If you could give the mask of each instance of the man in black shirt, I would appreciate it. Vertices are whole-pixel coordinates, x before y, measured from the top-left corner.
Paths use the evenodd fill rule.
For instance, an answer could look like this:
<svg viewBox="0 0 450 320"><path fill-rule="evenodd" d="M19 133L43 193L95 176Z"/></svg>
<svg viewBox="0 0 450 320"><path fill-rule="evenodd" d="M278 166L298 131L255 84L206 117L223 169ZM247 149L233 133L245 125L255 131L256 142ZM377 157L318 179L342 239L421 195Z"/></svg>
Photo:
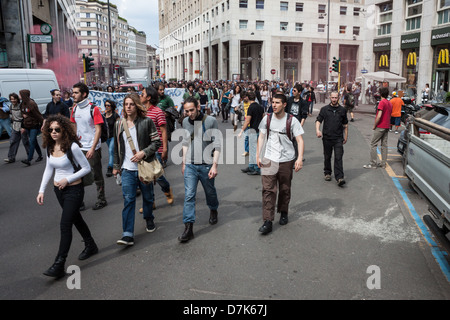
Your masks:
<svg viewBox="0 0 450 320"><path fill-rule="evenodd" d="M57 89L50 91L51 95L52 93L52 101L47 104L45 113L43 114L44 120L42 127L43 128L45 124L45 119L47 119L50 115L54 115L59 114L64 116L68 118L70 118L70 113L68 105L63 102L61 98L61 91Z"/></svg>
<svg viewBox="0 0 450 320"><path fill-rule="evenodd" d="M326 181L331 181L331 175L332 171L331 164L331 158L334 149L334 168L336 180L339 186L343 186L345 184L343 168L343 156L344 152L343 145L346 144L348 137L348 124L347 111L344 107L340 106L338 101L339 97L339 93L335 91L330 94L331 103L328 105L322 108L316 120L316 134L318 138L323 138L324 156L324 172ZM320 129L320 126L323 121L323 133Z"/></svg>
<svg viewBox="0 0 450 320"><path fill-rule="evenodd" d="M241 137L247 127L250 129L247 132L249 139L249 166L241 171L250 175L260 175L260 169L257 164L256 157L257 145L259 134L259 125L264 115L264 108L259 104L255 102L256 98L256 94L255 91L248 91L247 96L250 104L245 118L245 122L238 136Z"/></svg>

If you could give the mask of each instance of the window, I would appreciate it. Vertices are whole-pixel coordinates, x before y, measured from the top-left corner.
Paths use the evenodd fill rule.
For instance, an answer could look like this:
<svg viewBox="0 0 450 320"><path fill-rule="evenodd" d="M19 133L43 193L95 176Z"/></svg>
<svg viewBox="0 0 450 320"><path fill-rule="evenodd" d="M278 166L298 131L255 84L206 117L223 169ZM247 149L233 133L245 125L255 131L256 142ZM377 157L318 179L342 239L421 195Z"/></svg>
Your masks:
<svg viewBox="0 0 450 320"><path fill-rule="evenodd" d="M418 29L420 29L421 25L422 5L422 0L407 0L407 6L406 27L406 31ZM438 14L438 21L439 19L439 12Z"/></svg>
<svg viewBox="0 0 450 320"><path fill-rule="evenodd" d="M340 9L340 15L346 15L347 13L347 7L343 6L341 6Z"/></svg>
<svg viewBox="0 0 450 320"><path fill-rule="evenodd" d="M239 20L239 29L247 29L248 21L249 20Z"/></svg>
<svg viewBox="0 0 450 320"><path fill-rule="evenodd" d="M339 29L339 33L341 34L345 34L346 32L346 26L340 26Z"/></svg>
<svg viewBox="0 0 450 320"><path fill-rule="evenodd" d="M325 32L325 24L319 24L318 27L318 32L322 33Z"/></svg>
<svg viewBox="0 0 450 320"><path fill-rule="evenodd" d="M379 20L378 35L386 35L391 34L392 16L392 1L391 1L379 5L379 9L380 11L379 16Z"/></svg>
<svg viewBox="0 0 450 320"><path fill-rule="evenodd" d="M288 2L280 2L280 10L283 11L288 11Z"/></svg>
<svg viewBox="0 0 450 320"><path fill-rule="evenodd" d="M288 22L280 22L280 31L287 31L288 27Z"/></svg>
<svg viewBox="0 0 450 320"><path fill-rule="evenodd" d="M239 0L239 8L248 8L248 0Z"/></svg>
<svg viewBox="0 0 450 320"><path fill-rule="evenodd" d="M296 23L295 29L297 32L301 32L303 28L303 23Z"/></svg>
<svg viewBox="0 0 450 320"><path fill-rule="evenodd" d="M361 11L361 8L357 7L354 7L353 12L353 16L359 16Z"/></svg>
<svg viewBox="0 0 450 320"><path fill-rule="evenodd" d="M264 30L264 21L256 21L256 30Z"/></svg>
<svg viewBox="0 0 450 320"><path fill-rule="evenodd" d="M438 24L444 24L450 22L450 1L448 0L441 0L439 1L438 18Z"/></svg>
<svg viewBox="0 0 450 320"><path fill-rule="evenodd" d="M354 26L353 29L353 35L358 36L360 35L360 27L358 26Z"/></svg>
<svg viewBox="0 0 450 320"><path fill-rule="evenodd" d="M256 9L264 9L264 0L256 0Z"/></svg>
<svg viewBox="0 0 450 320"><path fill-rule="evenodd" d="M318 13L321 14L325 14L326 12L326 5L320 4L318 6Z"/></svg>
<svg viewBox="0 0 450 320"><path fill-rule="evenodd" d="M302 3L297 2L296 5L296 12L303 12L304 4Z"/></svg>

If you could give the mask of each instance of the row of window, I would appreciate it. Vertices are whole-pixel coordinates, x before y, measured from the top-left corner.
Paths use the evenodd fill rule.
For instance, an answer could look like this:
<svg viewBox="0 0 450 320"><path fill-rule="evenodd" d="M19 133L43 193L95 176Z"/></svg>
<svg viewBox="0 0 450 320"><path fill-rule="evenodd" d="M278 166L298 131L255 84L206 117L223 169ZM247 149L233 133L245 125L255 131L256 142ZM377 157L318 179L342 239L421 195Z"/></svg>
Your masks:
<svg viewBox="0 0 450 320"><path fill-rule="evenodd" d="M239 29L240 29L244 30L248 28L248 20L239 20ZM289 26L289 22L280 22L280 31L288 31ZM265 21L256 21L256 30L264 30ZM303 31L303 23L295 23L295 31L299 32ZM321 32L319 33L325 32L326 26L326 24L318 24L318 27L317 32ZM346 34L347 27L346 25L342 25L340 26L339 27L339 33L342 34ZM359 35L360 33L360 27L358 26L354 26L353 29L353 35Z"/></svg>

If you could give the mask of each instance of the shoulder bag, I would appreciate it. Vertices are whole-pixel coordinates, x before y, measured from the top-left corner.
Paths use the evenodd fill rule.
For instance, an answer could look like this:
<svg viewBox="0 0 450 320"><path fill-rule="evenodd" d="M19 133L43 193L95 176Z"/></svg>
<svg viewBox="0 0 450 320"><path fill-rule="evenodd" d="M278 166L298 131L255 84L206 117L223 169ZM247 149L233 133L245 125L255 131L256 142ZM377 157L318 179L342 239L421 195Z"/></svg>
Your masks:
<svg viewBox="0 0 450 320"><path fill-rule="evenodd" d="M163 167L156 157L153 161L149 162L142 160L138 162L138 176L141 182L145 184L149 184L152 182L156 183L156 180L160 177L164 175L164 171ZM123 126L129 143L132 151L134 155L137 153L131 136L129 130L126 119L122 119Z"/></svg>

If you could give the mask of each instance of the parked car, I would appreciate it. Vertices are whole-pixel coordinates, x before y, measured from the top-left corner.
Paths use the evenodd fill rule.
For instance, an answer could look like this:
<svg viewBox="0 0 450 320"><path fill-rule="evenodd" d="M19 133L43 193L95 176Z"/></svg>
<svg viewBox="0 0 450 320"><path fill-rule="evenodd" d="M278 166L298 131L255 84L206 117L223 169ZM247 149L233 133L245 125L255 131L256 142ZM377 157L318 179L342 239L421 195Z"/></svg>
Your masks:
<svg viewBox="0 0 450 320"><path fill-rule="evenodd" d="M403 161L405 174L409 180L412 188L423 198L428 202L430 215L426 215L423 219L430 229L435 235L446 249L450 252L450 140L450 105L433 105L433 112L437 114L427 113L422 117L411 117L408 123L408 127L404 136ZM432 117L429 121L424 117Z"/></svg>
<svg viewBox="0 0 450 320"><path fill-rule="evenodd" d="M120 91L123 92L127 92L129 87L134 88L135 92L139 92L143 91L144 88L142 84L140 83L130 83L126 84L120 85Z"/></svg>

